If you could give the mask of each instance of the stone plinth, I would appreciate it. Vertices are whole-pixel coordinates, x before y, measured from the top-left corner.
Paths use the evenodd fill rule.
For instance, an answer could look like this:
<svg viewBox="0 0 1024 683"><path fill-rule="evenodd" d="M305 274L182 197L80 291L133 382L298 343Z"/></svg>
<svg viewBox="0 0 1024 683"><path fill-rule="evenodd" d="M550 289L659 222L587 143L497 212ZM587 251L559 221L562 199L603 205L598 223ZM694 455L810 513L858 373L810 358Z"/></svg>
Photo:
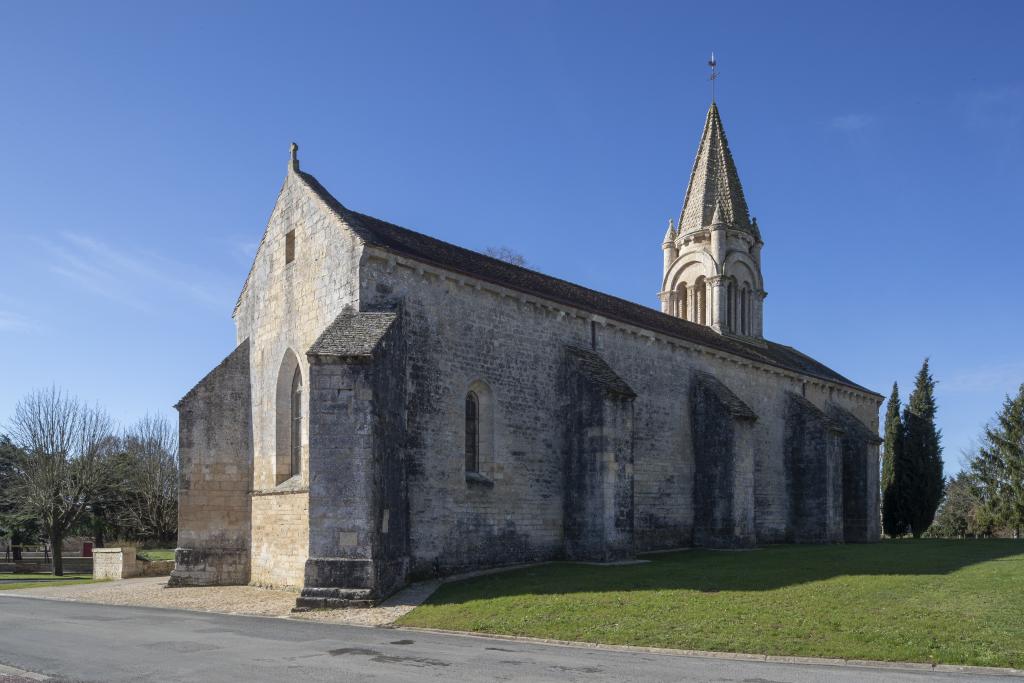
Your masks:
<svg viewBox="0 0 1024 683"><path fill-rule="evenodd" d="M93 578L99 580L118 580L138 576L138 569L136 559L136 549L132 547L124 547L122 548L98 548L93 550Z"/></svg>

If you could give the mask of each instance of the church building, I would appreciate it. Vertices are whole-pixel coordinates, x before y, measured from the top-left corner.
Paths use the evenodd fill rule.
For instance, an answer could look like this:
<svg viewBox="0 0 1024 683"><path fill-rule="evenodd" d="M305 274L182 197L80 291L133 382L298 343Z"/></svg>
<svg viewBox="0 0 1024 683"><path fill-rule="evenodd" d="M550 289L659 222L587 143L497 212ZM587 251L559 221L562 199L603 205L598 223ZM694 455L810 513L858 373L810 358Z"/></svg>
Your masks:
<svg viewBox="0 0 1024 683"><path fill-rule="evenodd" d="M248 584L299 589L298 607L373 604L412 580L481 568L549 560L619 561L646 551L692 546L738 548L771 543L873 542L879 539L878 413L882 398L795 349L763 338L762 233L749 212L716 104L711 104L679 216L664 233L659 311L475 252L349 209L300 167L294 144L286 177L233 314L238 346L180 401L180 479L179 542L171 585Z"/></svg>

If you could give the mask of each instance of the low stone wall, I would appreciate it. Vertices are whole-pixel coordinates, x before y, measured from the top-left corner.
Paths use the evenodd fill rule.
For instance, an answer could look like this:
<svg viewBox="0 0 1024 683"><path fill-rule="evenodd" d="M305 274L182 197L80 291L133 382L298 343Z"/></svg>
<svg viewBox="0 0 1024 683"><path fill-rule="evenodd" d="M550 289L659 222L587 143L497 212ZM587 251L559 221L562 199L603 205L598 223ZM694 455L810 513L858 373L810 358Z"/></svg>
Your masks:
<svg viewBox="0 0 1024 683"><path fill-rule="evenodd" d="M124 547L122 548L101 548L93 550L93 578L99 580L117 580L137 576L139 571L135 547Z"/></svg>
<svg viewBox="0 0 1024 683"><path fill-rule="evenodd" d="M170 576L175 566L175 560L154 560L149 562L137 561L137 575L145 577Z"/></svg>

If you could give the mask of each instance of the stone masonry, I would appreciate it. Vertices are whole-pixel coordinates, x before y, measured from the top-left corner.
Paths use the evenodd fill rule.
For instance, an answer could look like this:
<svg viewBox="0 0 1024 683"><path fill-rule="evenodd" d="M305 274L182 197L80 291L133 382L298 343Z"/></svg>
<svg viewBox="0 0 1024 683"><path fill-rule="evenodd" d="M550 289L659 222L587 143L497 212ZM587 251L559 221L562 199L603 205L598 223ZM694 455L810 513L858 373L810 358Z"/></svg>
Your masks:
<svg viewBox="0 0 1024 683"><path fill-rule="evenodd" d="M491 566L554 559L616 561L650 550L689 546L740 547L779 542L868 542L878 540L878 411L882 398L792 348L762 338L761 231L749 216L716 107L711 107L678 229L669 228L661 312L508 264L347 209L299 165L295 146L283 186L235 310L238 348L179 402L183 469L175 584L249 583L300 590L299 608L374 603L414 579Z"/></svg>

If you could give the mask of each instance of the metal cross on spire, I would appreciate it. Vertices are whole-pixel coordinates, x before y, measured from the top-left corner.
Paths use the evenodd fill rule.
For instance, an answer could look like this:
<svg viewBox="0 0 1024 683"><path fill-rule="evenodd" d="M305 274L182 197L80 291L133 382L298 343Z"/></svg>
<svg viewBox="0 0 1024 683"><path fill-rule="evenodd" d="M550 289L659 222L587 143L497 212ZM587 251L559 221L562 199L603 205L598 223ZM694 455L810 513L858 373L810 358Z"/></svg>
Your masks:
<svg viewBox="0 0 1024 683"><path fill-rule="evenodd" d="M715 103L715 82L719 74L717 67L717 61L713 52L712 51L708 65L711 69L711 73L708 79L711 81L712 103Z"/></svg>

